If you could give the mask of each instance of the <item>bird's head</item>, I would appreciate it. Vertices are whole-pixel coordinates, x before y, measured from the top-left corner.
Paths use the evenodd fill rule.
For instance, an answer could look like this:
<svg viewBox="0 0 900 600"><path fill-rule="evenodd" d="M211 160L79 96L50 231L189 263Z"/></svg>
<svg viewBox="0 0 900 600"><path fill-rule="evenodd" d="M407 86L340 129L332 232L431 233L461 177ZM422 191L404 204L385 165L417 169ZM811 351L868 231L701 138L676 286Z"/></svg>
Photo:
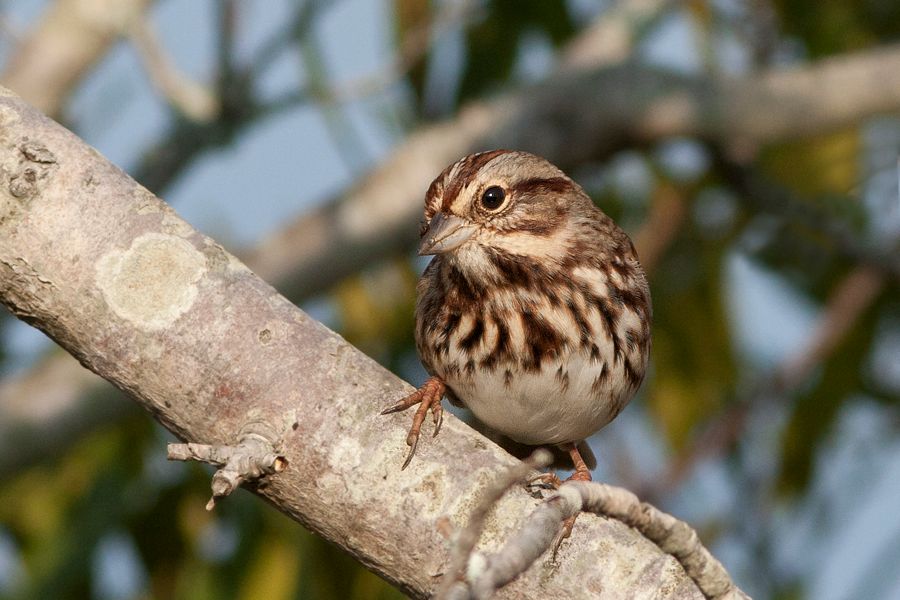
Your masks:
<svg viewBox="0 0 900 600"><path fill-rule="evenodd" d="M467 156L445 169L429 187L425 201L425 217L421 232L420 255L446 255L462 265L476 266L487 253L496 252L542 260L561 260L580 224L596 216L593 204L583 190L560 170L543 158L521 151L495 150Z"/></svg>

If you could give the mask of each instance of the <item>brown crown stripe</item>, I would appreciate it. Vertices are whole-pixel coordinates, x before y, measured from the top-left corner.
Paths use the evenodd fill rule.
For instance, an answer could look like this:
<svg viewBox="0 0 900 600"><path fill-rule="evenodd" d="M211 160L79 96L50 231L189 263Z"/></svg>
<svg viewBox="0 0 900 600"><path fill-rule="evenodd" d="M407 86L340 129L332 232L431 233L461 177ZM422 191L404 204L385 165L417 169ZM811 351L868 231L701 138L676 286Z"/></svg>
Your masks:
<svg viewBox="0 0 900 600"><path fill-rule="evenodd" d="M425 196L425 207L424 218L420 224L420 229L419 233L420 237L425 233L430 219L435 211L433 207L432 199L436 196L442 196L444 188L444 180L452 167L452 165L444 170L430 185Z"/></svg>
<svg viewBox="0 0 900 600"><path fill-rule="evenodd" d="M511 151L501 149L476 154L468 156L460 162L453 179L449 181L444 190L443 194L441 210L448 213L452 204L456 199L465 184L473 179L478 171L497 156ZM449 174L453 167L445 173Z"/></svg>

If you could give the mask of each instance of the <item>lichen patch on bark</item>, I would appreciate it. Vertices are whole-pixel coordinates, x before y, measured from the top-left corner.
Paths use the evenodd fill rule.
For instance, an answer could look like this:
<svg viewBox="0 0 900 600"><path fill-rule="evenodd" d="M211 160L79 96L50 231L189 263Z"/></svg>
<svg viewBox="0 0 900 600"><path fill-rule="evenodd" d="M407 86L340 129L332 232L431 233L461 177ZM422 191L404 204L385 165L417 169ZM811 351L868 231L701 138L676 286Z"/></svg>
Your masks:
<svg viewBox="0 0 900 600"><path fill-rule="evenodd" d="M128 250L108 252L97 262L96 281L111 309L121 318L144 330L160 330L170 325L191 308L198 293L197 283L207 270L206 257L187 241L179 237L157 233L149 233L136 238Z"/></svg>

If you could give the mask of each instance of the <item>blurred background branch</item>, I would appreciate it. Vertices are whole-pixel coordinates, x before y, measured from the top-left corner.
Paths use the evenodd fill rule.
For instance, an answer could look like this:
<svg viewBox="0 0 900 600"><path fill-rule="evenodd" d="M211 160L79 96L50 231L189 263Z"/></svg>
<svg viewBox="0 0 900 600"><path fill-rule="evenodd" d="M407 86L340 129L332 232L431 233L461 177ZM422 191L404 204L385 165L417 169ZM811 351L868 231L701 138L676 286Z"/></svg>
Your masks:
<svg viewBox="0 0 900 600"><path fill-rule="evenodd" d="M130 39L135 45L143 61L149 79L170 104L190 120L204 122L214 119L219 110L219 103L208 88L187 78L171 63L152 28L146 19L137 19L130 29Z"/></svg>
<svg viewBox="0 0 900 600"><path fill-rule="evenodd" d="M69 95L87 73L103 58L110 48L141 16L151 4L151 0L53 0L39 22L29 33L18 40L12 56L8 57L0 75L0 83L16 91L44 113L58 118Z"/></svg>

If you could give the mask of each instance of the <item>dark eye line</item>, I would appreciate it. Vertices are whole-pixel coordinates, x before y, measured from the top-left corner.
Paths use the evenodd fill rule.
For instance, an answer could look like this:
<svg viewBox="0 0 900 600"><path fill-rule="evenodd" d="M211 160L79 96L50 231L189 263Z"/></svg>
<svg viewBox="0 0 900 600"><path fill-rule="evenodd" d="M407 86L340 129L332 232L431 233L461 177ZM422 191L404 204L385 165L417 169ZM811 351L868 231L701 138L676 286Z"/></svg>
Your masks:
<svg viewBox="0 0 900 600"><path fill-rule="evenodd" d="M520 181L512 187L511 191L524 195L547 193L564 193L573 191L576 187L571 180L565 177L535 177Z"/></svg>

